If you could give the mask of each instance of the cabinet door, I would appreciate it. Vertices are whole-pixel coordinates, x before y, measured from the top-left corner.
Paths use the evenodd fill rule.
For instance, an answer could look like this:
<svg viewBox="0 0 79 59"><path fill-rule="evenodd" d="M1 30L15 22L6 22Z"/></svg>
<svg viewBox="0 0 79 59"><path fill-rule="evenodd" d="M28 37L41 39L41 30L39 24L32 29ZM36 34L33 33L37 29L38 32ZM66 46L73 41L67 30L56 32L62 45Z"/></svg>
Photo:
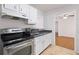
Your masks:
<svg viewBox="0 0 79 59"><path fill-rule="evenodd" d="M26 15L28 18L29 20L30 16L30 10L28 9L30 9L28 4L27 6L26 4Z"/></svg>
<svg viewBox="0 0 79 59"><path fill-rule="evenodd" d="M23 17L27 17L26 14L26 8L27 8L25 4L20 4L19 7L19 11Z"/></svg>
<svg viewBox="0 0 79 59"><path fill-rule="evenodd" d="M41 36L34 39L34 50L35 54L40 54L44 49L44 45L43 40L44 42L43 37L44 36Z"/></svg>
<svg viewBox="0 0 79 59"><path fill-rule="evenodd" d="M52 35L53 34L49 33L45 35L44 36L44 48L47 48L50 44L54 43L52 41Z"/></svg>
<svg viewBox="0 0 79 59"><path fill-rule="evenodd" d="M35 27L35 28L39 29L43 29L44 27L43 26L44 24L43 19L44 21L43 17L44 19L43 14L43 12L42 12L38 10L37 15L37 21Z"/></svg>
<svg viewBox="0 0 79 59"><path fill-rule="evenodd" d="M3 7L2 10L3 13L9 15L19 17L27 19L26 13L27 15L26 10L27 8L25 4L3 4L2 7Z"/></svg>
<svg viewBox="0 0 79 59"><path fill-rule="evenodd" d="M18 7L18 5L16 4L3 4L3 8L14 11L17 11Z"/></svg>
<svg viewBox="0 0 79 59"><path fill-rule="evenodd" d="M29 6L29 12L30 14L28 22L30 24L36 24L37 18L37 9L31 6Z"/></svg>
<svg viewBox="0 0 79 59"><path fill-rule="evenodd" d="M2 4L2 15L10 15L11 16L20 17L19 9L19 5L17 4Z"/></svg>

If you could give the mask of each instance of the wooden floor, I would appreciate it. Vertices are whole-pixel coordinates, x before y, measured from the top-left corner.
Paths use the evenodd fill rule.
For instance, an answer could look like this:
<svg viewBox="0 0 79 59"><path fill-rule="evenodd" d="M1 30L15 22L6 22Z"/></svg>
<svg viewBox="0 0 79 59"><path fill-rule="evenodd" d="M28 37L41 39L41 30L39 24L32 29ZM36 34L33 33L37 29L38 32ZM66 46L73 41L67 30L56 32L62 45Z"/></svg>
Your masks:
<svg viewBox="0 0 79 59"><path fill-rule="evenodd" d="M56 45L70 49L74 50L74 38L70 37L58 36L56 40Z"/></svg>
<svg viewBox="0 0 79 59"><path fill-rule="evenodd" d="M58 46L50 46L40 55L77 55L75 54L77 53L72 50L68 49Z"/></svg>
<svg viewBox="0 0 79 59"><path fill-rule="evenodd" d="M56 39L55 42L57 46L65 47L66 48L74 50L74 37L61 36L58 36L58 35L57 31L55 37L56 35Z"/></svg>

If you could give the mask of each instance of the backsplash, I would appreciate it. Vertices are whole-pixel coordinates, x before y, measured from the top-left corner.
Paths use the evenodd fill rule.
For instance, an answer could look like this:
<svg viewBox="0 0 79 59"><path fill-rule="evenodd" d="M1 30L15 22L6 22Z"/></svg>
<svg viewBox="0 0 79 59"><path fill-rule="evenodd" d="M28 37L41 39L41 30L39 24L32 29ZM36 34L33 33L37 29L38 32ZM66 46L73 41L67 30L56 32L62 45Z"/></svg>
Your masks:
<svg viewBox="0 0 79 59"><path fill-rule="evenodd" d="M23 22L21 18L21 20L17 19L19 20L15 20L8 18L0 18L0 29L5 28L10 28L11 26L11 28L15 27L24 28L32 28L34 26L32 25L25 24L24 20Z"/></svg>

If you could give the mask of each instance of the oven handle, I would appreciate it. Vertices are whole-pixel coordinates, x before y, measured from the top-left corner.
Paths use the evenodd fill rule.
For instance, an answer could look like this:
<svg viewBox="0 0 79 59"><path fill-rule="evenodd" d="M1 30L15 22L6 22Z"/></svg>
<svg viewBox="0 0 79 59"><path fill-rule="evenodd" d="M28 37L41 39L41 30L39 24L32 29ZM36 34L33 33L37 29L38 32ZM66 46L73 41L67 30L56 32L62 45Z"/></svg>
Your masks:
<svg viewBox="0 0 79 59"><path fill-rule="evenodd" d="M31 42L27 42L29 43L25 43L20 45L9 47L6 49L15 49L23 46L24 47L31 45Z"/></svg>

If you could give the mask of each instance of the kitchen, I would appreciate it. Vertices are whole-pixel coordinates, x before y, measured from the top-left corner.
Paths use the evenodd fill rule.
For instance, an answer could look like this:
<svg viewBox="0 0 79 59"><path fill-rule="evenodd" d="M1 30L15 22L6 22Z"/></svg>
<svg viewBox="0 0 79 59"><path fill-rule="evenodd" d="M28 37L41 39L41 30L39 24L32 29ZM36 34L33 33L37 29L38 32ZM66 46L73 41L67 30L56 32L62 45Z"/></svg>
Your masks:
<svg viewBox="0 0 79 59"><path fill-rule="evenodd" d="M54 47L56 45L55 38L55 30L56 30L55 26L55 22L57 19L57 17L61 17L60 18L64 17L63 15L65 14L69 15L73 15L73 14L75 15L74 18L76 21L77 22L79 21L75 19L78 19L78 15L79 15L77 12L78 12L78 5L68 5L62 4L64 5L60 4L44 4L46 5L40 4L35 4L37 5L33 4L1 4L0 7L0 43L1 41L0 47L0 51L1 55L41 55L45 50L51 46ZM74 43L74 50L72 51L76 51L78 53L79 50L78 45L79 44L77 40L75 39L78 39L78 30L77 30L78 28L76 24L79 24L77 23L76 22L73 28L76 28L74 29L75 31L74 30L75 34L74 32L75 41L73 41L77 43ZM72 34L73 30L71 33L68 34ZM67 15L66 17L68 17ZM62 17L61 15L62 14Z"/></svg>
<svg viewBox="0 0 79 59"><path fill-rule="evenodd" d="M43 23L43 13L39 10L38 10L34 7L30 6L32 5L20 4L2 4L4 5L0 5L0 11L1 9L0 14L1 14L0 21L0 25L1 23L0 27L1 31L0 29L1 39L1 43L0 47L1 46L0 50L1 54L6 55L10 55L12 54L19 55L17 54L21 55L25 55L25 54L27 55L36 54L34 55L39 54L45 49L52 43L52 30L44 30ZM24 53L25 52L27 53Z"/></svg>

